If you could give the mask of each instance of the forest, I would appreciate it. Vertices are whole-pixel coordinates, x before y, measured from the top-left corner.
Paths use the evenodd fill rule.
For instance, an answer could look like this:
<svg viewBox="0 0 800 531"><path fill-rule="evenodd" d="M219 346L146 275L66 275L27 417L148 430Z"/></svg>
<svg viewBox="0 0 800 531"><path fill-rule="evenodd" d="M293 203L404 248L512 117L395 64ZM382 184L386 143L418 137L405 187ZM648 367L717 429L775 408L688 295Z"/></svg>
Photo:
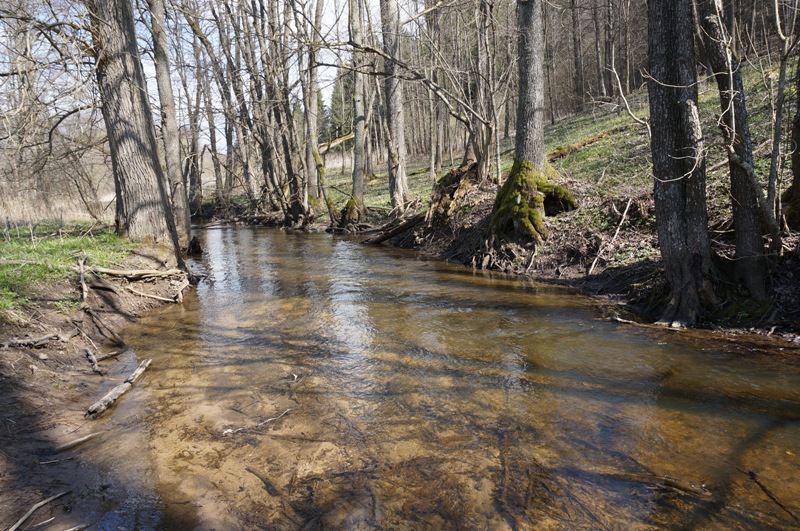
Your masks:
<svg viewBox="0 0 800 531"><path fill-rule="evenodd" d="M681 2L680 11L624 0L551 2L340 2L277 0L238 3L158 0L132 6L123 1L73 2L5 2L2 8L2 191L6 240L13 225L78 218L105 224L113 218L116 232L130 240L163 242L172 248L179 266L191 238L191 220L242 219L304 229L319 223L336 232L359 233L391 220L408 221L423 210L428 230L455 180L495 194L494 207L481 222L481 245L465 240L459 260L486 268L513 269L513 263L529 263L550 234L549 219L580 206L566 182L571 175L553 163L595 142L604 131L574 132L577 142L553 146L544 130L583 116L620 116L615 135L647 135L650 152L638 153L640 170L653 173L651 196L635 201L640 220L655 219L657 256L671 291L652 295L649 308L662 324L691 325L738 292L758 305L775 298L783 265L792 260L800 200L800 157L793 148L800 134L797 99L797 7L792 0ZM598 226L588 228L602 243L576 252L600 255L609 236ZM379 179L389 189L381 199L364 194ZM601 182L614 160L588 179ZM625 208L607 197L614 218ZM604 193L581 190L590 203ZM408 173L421 183L411 192ZM622 170L616 179L629 189Z"/></svg>
<svg viewBox="0 0 800 531"><path fill-rule="evenodd" d="M791 529L800 521L800 246L800 0L146 0L0 0L0 529L577 529L645 528Z"/></svg>

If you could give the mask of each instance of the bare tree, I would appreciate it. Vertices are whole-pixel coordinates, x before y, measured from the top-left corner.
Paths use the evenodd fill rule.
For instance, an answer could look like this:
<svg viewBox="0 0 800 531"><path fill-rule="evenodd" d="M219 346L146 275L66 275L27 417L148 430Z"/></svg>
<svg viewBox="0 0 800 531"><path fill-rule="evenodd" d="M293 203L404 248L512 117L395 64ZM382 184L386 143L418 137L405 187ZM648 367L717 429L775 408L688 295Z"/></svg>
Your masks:
<svg viewBox="0 0 800 531"><path fill-rule="evenodd" d="M713 269L708 235L705 182L705 159L697 98L692 8L691 0L648 0L650 77L648 87L651 116L660 118L651 122L651 148L653 160L654 192L660 249L666 277L670 285L670 299L658 322L672 326L683 326L695 323L704 305L715 302L712 280Z"/></svg>
<svg viewBox="0 0 800 531"><path fill-rule="evenodd" d="M396 62L399 57L400 45L400 24L397 0L380 0L384 52L392 59L385 61L384 69L386 76L384 83L386 95L386 144L388 155L388 171L390 195L393 208L398 215L402 215L409 195L406 173L406 153L405 128L403 106L403 89L401 80L395 75L397 69Z"/></svg>
<svg viewBox="0 0 800 531"><path fill-rule="evenodd" d="M161 114L162 139L165 149L166 172L170 183L170 193L179 241L182 248L187 248L191 236L191 222L186 190L183 180L181 168L180 145L170 71L170 58L168 41L166 31L166 13L164 0L148 0L151 18L151 28L156 76Z"/></svg>
<svg viewBox="0 0 800 531"><path fill-rule="evenodd" d="M178 266L185 267L182 257L165 178L158 158L154 128L142 67L137 48L132 5L124 0L87 0L90 12L95 53L97 80L108 137L118 197L117 231L135 241L150 240L172 246Z"/></svg>

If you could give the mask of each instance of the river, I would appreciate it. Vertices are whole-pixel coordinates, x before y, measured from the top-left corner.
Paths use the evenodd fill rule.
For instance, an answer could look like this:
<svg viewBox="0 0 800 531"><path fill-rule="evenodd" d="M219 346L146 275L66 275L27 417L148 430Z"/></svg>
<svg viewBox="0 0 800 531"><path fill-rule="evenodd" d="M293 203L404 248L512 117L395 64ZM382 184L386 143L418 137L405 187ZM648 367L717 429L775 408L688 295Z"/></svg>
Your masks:
<svg viewBox="0 0 800 531"><path fill-rule="evenodd" d="M254 228L223 228L202 232L206 278L184 303L153 311L123 334L140 358L154 359L144 378L100 424L121 437L114 467L135 477L135 498L99 517L98 527L111 529L121 521L139 528L184 529L544 529L679 528L753 529L797 527L800 514L800 367L789 355L750 353L748 346L692 334L636 327L604 320L595 301L562 288L458 267L399 250L361 245L355 239ZM118 370L127 371L138 360L128 359Z"/></svg>

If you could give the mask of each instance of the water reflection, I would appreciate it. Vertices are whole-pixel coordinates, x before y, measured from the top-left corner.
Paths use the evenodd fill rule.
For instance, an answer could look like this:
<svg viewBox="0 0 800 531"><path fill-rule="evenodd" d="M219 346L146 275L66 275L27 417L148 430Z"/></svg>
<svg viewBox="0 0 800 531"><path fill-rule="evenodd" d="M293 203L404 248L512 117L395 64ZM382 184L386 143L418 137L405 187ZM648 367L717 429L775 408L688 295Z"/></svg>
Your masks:
<svg viewBox="0 0 800 531"><path fill-rule="evenodd" d="M793 527L800 512L800 369L779 361L742 357L710 344L660 332L633 329L598 320L589 301L556 288L541 287L506 277L481 275L402 252L361 246L355 241L254 229L223 229L204 233L208 279L183 306L159 310L127 334L141 356L154 358L152 373L143 386L154 413L147 429L167 516L187 511L205 527L228 528L589 528L702 526L720 528Z"/></svg>

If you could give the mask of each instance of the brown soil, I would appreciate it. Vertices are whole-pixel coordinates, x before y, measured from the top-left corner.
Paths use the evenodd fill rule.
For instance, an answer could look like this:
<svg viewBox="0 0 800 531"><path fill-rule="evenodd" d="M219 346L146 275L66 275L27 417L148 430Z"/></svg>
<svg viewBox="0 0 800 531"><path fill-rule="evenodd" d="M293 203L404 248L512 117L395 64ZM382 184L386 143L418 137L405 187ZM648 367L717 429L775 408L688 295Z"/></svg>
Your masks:
<svg viewBox="0 0 800 531"><path fill-rule="evenodd" d="M4 316L0 330L0 529L9 529L35 504L64 491L71 492L37 510L20 529L46 522L36 529L63 529L90 524L120 497L127 496L125 485L129 479L117 477L82 457L80 450L101 440L102 435L73 449L57 452L58 447L94 432L93 421L84 417L87 408L123 379L113 369L110 375L101 376L93 371L85 353L86 348L99 356L119 349L109 331L100 326L81 309L76 308L70 315L60 312L46 299L57 300L65 293L80 293L77 277L74 285L67 283L53 285L27 308ZM86 304L110 330L120 329L148 310L163 303L122 289L128 281L105 277L119 292L90 288ZM161 279L135 283L137 291L168 298L175 296L177 286L174 280ZM164 262L156 257L157 251L151 253L131 255L125 268L165 268ZM53 334L61 335L63 340L52 339L35 346L9 346L16 341L28 338L39 338ZM107 372L121 362L113 358L99 362L102 371Z"/></svg>

